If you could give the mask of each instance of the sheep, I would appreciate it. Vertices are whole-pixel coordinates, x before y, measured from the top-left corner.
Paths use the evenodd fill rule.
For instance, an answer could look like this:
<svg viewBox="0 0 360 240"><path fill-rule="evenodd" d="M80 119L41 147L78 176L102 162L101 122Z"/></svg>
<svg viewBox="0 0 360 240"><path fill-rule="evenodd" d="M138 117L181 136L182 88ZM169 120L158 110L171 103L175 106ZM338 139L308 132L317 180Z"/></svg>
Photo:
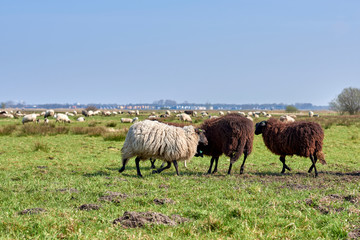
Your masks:
<svg viewBox="0 0 360 240"><path fill-rule="evenodd" d="M192 122L192 121L191 117L187 114L185 113L183 113L179 115L179 119L182 121L188 122Z"/></svg>
<svg viewBox="0 0 360 240"><path fill-rule="evenodd" d="M109 111L105 111L104 114L106 116L111 116L111 112Z"/></svg>
<svg viewBox="0 0 360 240"><path fill-rule="evenodd" d="M3 118L14 118L14 115L13 115L9 113L2 113L4 114L0 114L0 117Z"/></svg>
<svg viewBox="0 0 360 240"><path fill-rule="evenodd" d="M136 113L134 110L129 110L128 113L130 116Z"/></svg>
<svg viewBox="0 0 360 240"><path fill-rule="evenodd" d="M279 120L283 122L295 122L295 119L290 116L286 115L284 115L280 117Z"/></svg>
<svg viewBox="0 0 360 240"><path fill-rule="evenodd" d="M314 116L314 112L313 111L309 111L309 113L308 111L309 117L313 117Z"/></svg>
<svg viewBox="0 0 360 240"><path fill-rule="evenodd" d="M219 111L219 116L224 116L224 112L223 111Z"/></svg>
<svg viewBox="0 0 360 240"><path fill-rule="evenodd" d="M171 114L170 110L166 110L165 114L170 116Z"/></svg>
<svg viewBox="0 0 360 240"><path fill-rule="evenodd" d="M56 118L56 122L70 123L71 122L68 116L64 114L59 113L53 116Z"/></svg>
<svg viewBox="0 0 360 240"><path fill-rule="evenodd" d="M196 156L201 156L204 154L212 157L208 174L211 173L212 166L215 160L215 165L213 173L217 172L218 159L223 153L230 158L230 165L228 170L228 174L231 174L232 165L237 161L242 154L244 154L244 159L240 169L240 174L243 174L245 161L248 156L252 151L254 134L254 127L252 121L235 113L228 114L219 118L207 120L199 127L205 131L205 135L208 140L208 145L206 146L199 144Z"/></svg>
<svg viewBox="0 0 360 240"><path fill-rule="evenodd" d="M44 124L48 124L49 123L49 119L47 118L44 119Z"/></svg>
<svg viewBox="0 0 360 240"><path fill-rule="evenodd" d="M123 147L121 150L122 154L122 168L118 171L121 173L125 170L125 166L130 158L136 156L135 163L136 161L137 175L142 178L139 166L140 160L146 160L150 158L160 159L167 162L167 166L153 171L153 173L159 173L166 169L170 168L172 162L176 170L176 174L179 175L177 161L181 161L191 159L196 152L197 147L199 143L207 145L207 140L204 134L200 129L196 129L192 126L186 126L182 128L173 126L171 126L155 121L145 120L134 124L129 129Z"/></svg>
<svg viewBox="0 0 360 240"><path fill-rule="evenodd" d="M192 110L185 110L184 112L185 114L193 116L193 112L195 111Z"/></svg>
<svg viewBox="0 0 360 240"><path fill-rule="evenodd" d="M29 115L25 115L22 120L22 124L24 124L28 122L36 122L37 115L35 114L27 114Z"/></svg>
<svg viewBox="0 0 360 240"><path fill-rule="evenodd" d="M54 110L50 109L51 110L46 110L45 115L44 113L44 118L48 118L49 116L53 117L55 113Z"/></svg>
<svg viewBox="0 0 360 240"><path fill-rule="evenodd" d="M75 109L73 112L74 116L77 116L77 111Z"/></svg>
<svg viewBox="0 0 360 240"><path fill-rule="evenodd" d="M159 117L155 115L151 115L147 118L150 120L155 120Z"/></svg>
<svg viewBox="0 0 360 240"><path fill-rule="evenodd" d="M310 157L312 164L308 172L311 173L312 169L315 168L315 177L318 175L317 170L315 165L318 159L322 164L326 164L325 158L322 149L324 135L324 131L318 123L312 122L306 122L302 121L290 123L284 123L274 118L270 118L269 120L257 123L255 133L257 135L262 134L263 140L268 149L273 153L280 156L280 161L284 164L281 173L285 173L285 169L291 170L285 163L285 157L289 155L297 155L303 157Z"/></svg>
<svg viewBox="0 0 360 240"><path fill-rule="evenodd" d="M252 121L253 121L253 118L250 116L246 116L246 118Z"/></svg>
<svg viewBox="0 0 360 240"><path fill-rule="evenodd" d="M188 126L188 124L184 123L168 122L164 122L154 119L155 120L161 123L162 123L172 126L179 127L183 128L182 127ZM153 169L157 168L155 166L156 159L150 158L151 166L152 170ZM184 165L186 169L187 167L187 162L188 161L184 160ZM161 166L161 168L164 167L165 162L163 162ZM150 120L152 120L151 118Z"/></svg>
<svg viewBox="0 0 360 240"><path fill-rule="evenodd" d="M136 116L139 116L140 114L139 110L136 110L135 113Z"/></svg>
<svg viewBox="0 0 360 240"><path fill-rule="evenodd" d="M84 117L89 117L88 111L86 110L82 110L82 115L86 116Z"/></svg>
<svg viewBox="0 0 360 240"><path fill-rule="evenodd" d="M88 112L88 116L92 116L95 115L94 112L95 111L89 110ZM100 112L99 110L98 114Z"/></svg>
<svg viewBox="0 0 360 240"><path fill-rule="evenodd" d="M238 114L241 116L245 117L247 115L243 112L239 111Z"/></svg>
<svg viewBox="0 0 360 240"><path fill-rule="evenodd" d="M120 119L122 123L132 123L138 120L138 118L136 117L132 119L130 118L122 118Z"/></svg>
<svg viewBox="0 0 360 240"><path fill-rule="evenodd" d="M84 117L81 117L77 118L77 121L82 122L86 121L85 120L85 118Z"/></svg>
<svg viewBox="0 0 360 240"><path fill-rule="evenodd" d="M68 116L74 116L74 114L72 113L66 112L65 114Z"/></svg>

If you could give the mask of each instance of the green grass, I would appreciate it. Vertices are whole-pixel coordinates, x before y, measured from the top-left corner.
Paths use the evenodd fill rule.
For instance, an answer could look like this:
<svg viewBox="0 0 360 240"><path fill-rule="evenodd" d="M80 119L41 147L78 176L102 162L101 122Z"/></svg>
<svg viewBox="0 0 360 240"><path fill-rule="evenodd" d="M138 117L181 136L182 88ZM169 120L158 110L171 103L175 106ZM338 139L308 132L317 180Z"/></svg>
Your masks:
<svg viewBox="0 0 360 240"><path fill-rule="evenodd" d="M328 165L317 164L319 178L307 173L311 160L294 156L287 158L287 163L293 170L281 176L281 164L278 157L270 153L264 145L261 136L255 136L253 153L247 158L244 175L239 175L242 158L234 165L231 177L226 174L229 162L228 158L222 156L219 160L219 172L214 175L204 175L209 166L210 157L192 158L186 170L181 162L179 166L181 176L177 177L173 167L159 174L151 174L150 162L140 162L143 179L137 178L134 160L132 158L123 174L118 173L121 163L121 149L127 130L132 125L120 123L120 117L95 117L84 123L56 124L45 127L31 123L27 126L18 125L21 119L15 119L2 124L0 119L0 155L0 239L7 239L194 239L347 239L348 233L360 227L360 164L359 160L360 152L360 121L353 118L339 117L312 119L320 122L325 130L324 149ZM122 216L125 211L158 212L168 215L177 214L191 220L176 226L156 225L133 229L111 224L113 220ZM125 193L129 196L118 202L107 202L98 200L109 191ZM80 205L89 203L100 204L100 210L84 211L79 210ZM18 213L29 208L41 208L47 211L38 214L22 215ZM155 205L154 198L171 198L176 204ZM114 128L115 132L106 132L109 126ZM333 122L329 128L324 127L328 122ZM198 123L202 123L202 118L197 118ZM333 199L332 194L339 197ZM352 202L346 199L356 199Z"/></svg>

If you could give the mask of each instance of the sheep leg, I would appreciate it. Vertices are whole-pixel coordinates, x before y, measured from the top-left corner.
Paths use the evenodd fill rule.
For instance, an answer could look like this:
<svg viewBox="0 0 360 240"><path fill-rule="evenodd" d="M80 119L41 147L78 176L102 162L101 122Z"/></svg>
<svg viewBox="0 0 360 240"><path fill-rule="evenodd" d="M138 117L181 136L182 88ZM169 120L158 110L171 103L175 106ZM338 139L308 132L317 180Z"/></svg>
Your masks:
<svg viewBox="0 0 360 240"><path fill-rule="evenodd" d="M318 175L318 173L315 165L316 163L315 159L314 159L313 155L310 155L310 158L312 162L312 166L310 167L313 167L315 171L315 177L319 176ZM310 169L309 170L310 172Z"/></svg>
<svg viewBox="0 0 360 240"><path fill-rule="evenodd" d="M136 157L135 161L137 170L137 174L139 177L143 177L141 174L139 166L140 158L138 157Z"/></svg>
<svg viewBox="0 0 360 240"><path fill-rule="evenodd" d="M228 171L228 175L232 174L231 173L232 165L234 165L230 162L229 168Z"/></svg>
<svg viewBox="0 0 360 240"><path fill-rule="evenodd" d="M244 159L240 169L240 174L243 174L245 161L247 157L247 153L245 151L244 155Z"/></svg>
<svg viewBox="0 0 360 240"><path fill-rule="evenodd" d="M215 157L215 165L214 169L212 173L213 174L217 172L218 162L219 157Z"/></svg>
<svg viewBox="0 0 360 240"><path fill-rule="evenodd" d="M291 170L285 163L285 156L281 156L280 159L280 160L283 164L283 168L281 172L282 174L285 173L285 169L289 170L290 172Z"/></svg>
<svg viewBox="0 0 360 240"><path fill-rule="evenodd" d="M214 162L215 158L216 157L212 157L210 162L210 166L208 171L207 174L211 174L212 166Z"/></svg>
<svg viewBox="0 0 360 240"><path fill-rule="evenodd" d="M171 167L171 162L167 162L167 166L164 167L156 170L153 170L152 174L153 172L153 174L156 173L161 173L162 171Z"/></svg>
<svg viewBox="0 0 360 240"><path fill-rule="evenodd" d="M314 168L315 165L313 163L312 166L309 168L308 173L311 173L313 168ZM315 153L314 156L313 155L315 163L317 162L317 158Z"/></svg>
<svg viewBox="0 0 360 240"><path fill-rule="evenodd" d="M173 164L175 168L176 172L176 173L179 177L178 165L176 160L173 160Z"/></svg>
<svg viewBox="0 0 360 240"><path fill-rule="evenodd" d="M155 163L156 159L154 159L150 158L151 165L151 169L155 169L156 168Z"/></svg>
<svg viewBox="0 0 360 240"><path fill-rule="evenodd" d="M125 169L126 163L128 162L127 159L124 159L123 162L123 166L119 169L119 173L122 173Z"/></svg>

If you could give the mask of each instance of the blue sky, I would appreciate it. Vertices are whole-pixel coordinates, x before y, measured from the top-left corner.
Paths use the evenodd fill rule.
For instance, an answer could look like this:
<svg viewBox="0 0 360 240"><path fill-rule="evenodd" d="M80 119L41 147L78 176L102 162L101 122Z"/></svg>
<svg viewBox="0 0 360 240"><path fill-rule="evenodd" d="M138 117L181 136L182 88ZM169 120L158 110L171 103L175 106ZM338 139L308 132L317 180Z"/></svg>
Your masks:
<svg viewBox="0 0 360 240"><path fill-rule="evenodd" d="M346 87L360 87L360 0L334 1L330 0L268 1L253 1L247 0L225 1L155 1L26 1L6 0L0 2L0 72L1 90L0 101L24 101L28 103L149 103L161 99L172 99L178 102L215 103L290 103L305 102L325 106Z"/></svg>

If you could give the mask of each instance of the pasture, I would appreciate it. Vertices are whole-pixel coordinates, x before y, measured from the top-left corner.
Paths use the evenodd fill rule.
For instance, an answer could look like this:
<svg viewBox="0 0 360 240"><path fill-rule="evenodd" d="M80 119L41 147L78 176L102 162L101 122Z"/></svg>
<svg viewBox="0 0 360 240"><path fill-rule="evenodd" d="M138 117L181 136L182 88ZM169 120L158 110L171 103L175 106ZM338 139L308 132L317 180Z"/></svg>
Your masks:
<svg viewBox="0 0 360 240"><path fill-rule="evenodd" d="M319 122L325 131L324 149L327 165L316 164L319 174L317 178L307 172L311 164L310 159L295 157L287 157L287 163L293 170L280 175L282 165L278 157L265 148L261 135L255 136L253 151L246 161L244 174L239 174L242 157L233 166L232 175L226 175L230 160L223 156L219 159L219 172L213 175L206 175L211 157L193 158L188 164L188 170L179 162L180 176L176 176L174 167L157 174L152 174L149 161L139 163L144 178L137 177L134 158L130 160L126 170L121 174L117 171L121 166L121 149L130 123L121 123L119 119L127 114L107 117L97 116L87 118L85 122L57 123L51 118L49 125L30 123L21 125L21 119L0 119L0 239L187 239L192 238L207 239L360 239L360 116L338 116L322 114L319 118L298 117L297 121L303 119ZM173 225L149 224L133 228L129 225L114 224L114 220L123 216L125 212L137 212L160 213L170 217ZM149 215L152 222L162 222L164 215ZM194 122L199 125L204 119L198 116ZM149 114L142 112L139 120L145 119ZM172 117L165 121L178 121ZM254 124L264 119L254 119ZM157 161L155 166L160 167L161 162Z"/></svg>

